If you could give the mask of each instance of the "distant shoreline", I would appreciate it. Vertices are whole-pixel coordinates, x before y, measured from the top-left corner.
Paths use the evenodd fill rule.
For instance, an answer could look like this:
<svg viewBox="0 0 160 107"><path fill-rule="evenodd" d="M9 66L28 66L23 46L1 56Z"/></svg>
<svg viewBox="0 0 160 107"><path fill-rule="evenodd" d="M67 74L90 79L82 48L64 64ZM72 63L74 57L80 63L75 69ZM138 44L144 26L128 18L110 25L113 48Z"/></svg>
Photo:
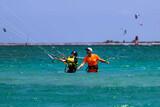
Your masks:
<svg viewBox="0 0 160 107"><path fill-rule="evenodd" d="M135 43L131 42L124 42L126 43L122 42L58 42L54 43L0 43L0 46L22 46L20 45L25 46L27 45L28 46L45 45L43 46L47 45L45 46L50 45L63 45L61 46L66 45L135 45ZM153 41L149 42L143 41L145 42L139 42L138 46L139 45L160 45L160 41Z"/></svg>

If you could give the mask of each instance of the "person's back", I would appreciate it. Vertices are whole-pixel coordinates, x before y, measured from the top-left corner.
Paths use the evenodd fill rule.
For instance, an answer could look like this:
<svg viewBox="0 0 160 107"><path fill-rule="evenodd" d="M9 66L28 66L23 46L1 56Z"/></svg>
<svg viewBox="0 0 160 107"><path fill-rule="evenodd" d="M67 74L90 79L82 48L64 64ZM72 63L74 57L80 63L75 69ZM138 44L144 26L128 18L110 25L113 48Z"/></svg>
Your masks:
<svg viewBox="0 0 160 107"><path fill-rule="evenodd" d="M49 56L50 58L55 59L64 63L65 65L66 63L65 72L68 73L75 73L77 69L78 61L78 57L77 59L78 53L76 51L72 51L70 56L63 58L56 58L58 57L51 58L54 56L50 55Z"/></svg>
<svg viewBox="0 0 160 107"><path fill-rule="evenodd" d="M68 68L69 69L65 71L68 73L72 73L76 72L78 63L78 60L76 56L69 56L66 61L66 63Z"/></svg>

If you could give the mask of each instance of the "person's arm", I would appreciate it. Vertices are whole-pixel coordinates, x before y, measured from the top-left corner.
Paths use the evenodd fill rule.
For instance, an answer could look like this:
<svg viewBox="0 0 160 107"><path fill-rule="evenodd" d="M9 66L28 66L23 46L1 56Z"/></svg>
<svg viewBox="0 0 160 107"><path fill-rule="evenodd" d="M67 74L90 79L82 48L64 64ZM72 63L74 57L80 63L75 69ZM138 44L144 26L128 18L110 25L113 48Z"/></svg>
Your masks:
<svg viewBox="0 0 160 107"><path fill-rule="evenodd" d="M65 63L66 61L66 59L62 58L60 58L54 57L54 61L55 60Z"/></svg>
<svg viewBox="0 0 160 107"><path fill-rule="evenodd" d="M83 62L80 64L81 65L77 67L77 71L78 70L84 66L85 64L85 62Z"/></svg>
<svg viewBox="0 0 160 107"><path fill-rule="evenodd" d="M56 59L62 62L66 62L66 60L62 58L58 58L60 59Z"/></svg>
<svg viewBox="0 0 160 107"><path fill-rule="evenodd" d="M77 67L77 70L81 69L85 64L86 62L86 57L82 60L84 61L80 64L81 65Z"/></svg>
<svg viewBox="0 0 160 107"><path fill-rule="evenodd" d="M110 62L105 60L101 58L99 58L99 62L100 61L103 63L110 64Z"/></svg>

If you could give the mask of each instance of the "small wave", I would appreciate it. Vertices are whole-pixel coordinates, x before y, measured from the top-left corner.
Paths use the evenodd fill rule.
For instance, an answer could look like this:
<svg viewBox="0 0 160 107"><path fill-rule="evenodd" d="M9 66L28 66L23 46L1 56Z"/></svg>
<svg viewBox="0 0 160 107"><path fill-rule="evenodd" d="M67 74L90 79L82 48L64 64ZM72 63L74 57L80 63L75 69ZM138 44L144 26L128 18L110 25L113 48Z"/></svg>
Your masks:
<svg viewBox="0 0 160 107"><path fill-rule="evenodd" d="M158 75L151 75L153 76L147 75L136 75L130 74L124 75L110 75L112 76L106 75L99 75L81 74L65 74L64 72L62 73L48 73L46 74L42 73L38 75L36 73L26 74L25 72L10 76L5 76L5 78L2 74L0 77L0 83L11 84L31 84L44 85L63 86L75 86L94 87L155 87L160 86L160 76Z"/></svg>

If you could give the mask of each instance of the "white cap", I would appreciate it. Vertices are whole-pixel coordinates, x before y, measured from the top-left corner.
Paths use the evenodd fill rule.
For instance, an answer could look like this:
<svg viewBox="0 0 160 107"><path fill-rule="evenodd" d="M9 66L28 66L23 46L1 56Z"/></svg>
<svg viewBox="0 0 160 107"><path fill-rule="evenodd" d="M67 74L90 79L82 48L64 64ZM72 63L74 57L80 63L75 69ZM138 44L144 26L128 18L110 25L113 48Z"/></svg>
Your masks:
<svg viewBox="0 0 160 107"><path fill-rule="evenodd" d="M89 47L85 49L92 52L93 50L93 49Z"/></svg>

